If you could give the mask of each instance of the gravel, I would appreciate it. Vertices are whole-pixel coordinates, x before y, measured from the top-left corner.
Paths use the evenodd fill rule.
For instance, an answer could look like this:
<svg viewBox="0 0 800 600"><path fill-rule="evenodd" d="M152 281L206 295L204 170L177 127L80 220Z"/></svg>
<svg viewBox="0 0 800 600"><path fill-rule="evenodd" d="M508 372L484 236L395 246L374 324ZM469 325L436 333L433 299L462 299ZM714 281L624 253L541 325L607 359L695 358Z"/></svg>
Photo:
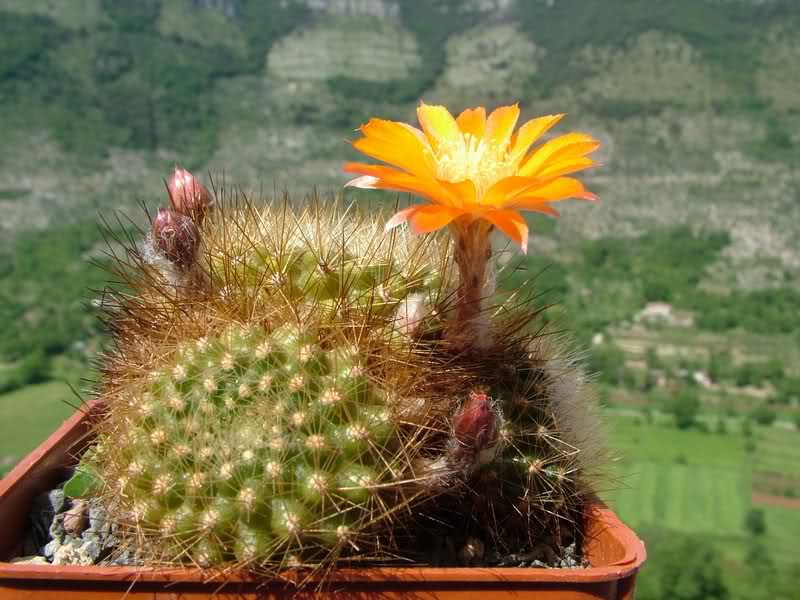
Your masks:
<svg viewBox="0 0 800 600"><path fill-rule="evenodd" d="M115 533L115 527L108 517L107 509L96 500L73 500L66 498L60 486L35 498L29 517L29 526L23 543L22 556L12 562L28 564L81 565L104 564L123 566L141 565L132 550L116 551L120 542ZM591 566L585 558L578 556L575 543L564 548L560 556L554 544L543 542L527 553L501 554L496 551L487 551L483 541L476 538L468 538L459 544L448 536L441 536L436 542L437 548L427 548L425 562L438 566L544 568L587 568Z"/></svg>
<svg viewBox="0 0 800 600"><path fill-rule="evenodd" d="M89 565L107 562L119 542L115 534L113 525L108 518L106 509L96 500L73 500L65 497L60 487L38 496L34 501L28 520L28 528L23 544L23 555L15 561L26 564ZM110 564L130 565L137 564L131 553L127 553Z"/></svg>

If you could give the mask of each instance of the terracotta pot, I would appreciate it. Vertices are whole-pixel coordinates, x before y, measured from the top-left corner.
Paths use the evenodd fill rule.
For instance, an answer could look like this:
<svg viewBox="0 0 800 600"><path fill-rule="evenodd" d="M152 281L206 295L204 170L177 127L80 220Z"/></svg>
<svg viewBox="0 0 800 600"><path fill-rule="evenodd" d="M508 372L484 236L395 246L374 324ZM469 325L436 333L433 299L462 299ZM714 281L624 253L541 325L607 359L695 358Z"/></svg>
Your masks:
<svg viewBox="0 0 800 600"><path fill-rule="evenodd" d="M22 565L4 562L18 553L32 500L35 496L54 487L64 476L64 470L86 446L90 422L99 410L90 405L86 412L79 412L67 421L0 482L0 598L48 600L58 598L102 599L135 598L160 598L183 599L216 597L246 599L283 597L289 589L288 583L227 576L225 582L198 569L148 569L137 567ZM599 504L590 508L585 549L593 567L585 569L485 568L385 568L341 569L333 572L324 594L331 598L350 599L488 600L492 598L525 599L633 599L636 575L646 557L643 543L608 509Z"/></svg>

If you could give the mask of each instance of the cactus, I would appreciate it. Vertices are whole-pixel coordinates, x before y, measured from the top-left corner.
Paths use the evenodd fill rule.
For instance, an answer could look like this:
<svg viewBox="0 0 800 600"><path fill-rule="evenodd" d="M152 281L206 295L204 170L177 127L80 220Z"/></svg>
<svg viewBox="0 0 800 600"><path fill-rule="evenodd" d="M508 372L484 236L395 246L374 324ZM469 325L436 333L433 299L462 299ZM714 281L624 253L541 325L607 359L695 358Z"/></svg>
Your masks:
<svg viewBox="0 0 800 600"><path fill-rule="evenodd" d="M218 334L184 343L136 386L128 385L122 394L128 406L115 406L113 418L102 427L124 426L120 444L105 450L106 479L115 481L116 492L128 504L137 527L146 535L163 536L172 547L161 551L187 551L198 564L208 566L225 556L246 563L264 560L278 551L305 561L313 559L319 547L359 546L359 532L384 500L383 488L413 476L413 439L392 416L393 405L367 373L368 349L317 330L311 323L284 325L270 332L259 326L229 325Z"/></svg>
<svg viewBox="0 0 800 600"><path fill-rule="evenodd" d="M338 558L381 560L416 557L414 546L433 532L430 518L465 543L469 536L498 551L525 550L550 537L562 544L579 534L580 515L591 488L589 476L599 450L579 371L542 332L535 312L519 299L496 297L492 304L458 279L467 269L442 235L417 238L397 230L386 232L380 219L314 202L297 211L286 201L260 204L222 190L213 203L206 191L190 203L170 186L171 209L160 209L144 246L132 249L112 267L114 278L129 284L105 306L114 347L102 360L102 377L97 393L105 405L89 466L103 484L98 494L116 519L124 544L149 564L194 564L208 568L236 567L274 572L291 565L331 566ZM492 314L482 320L491 332L465 351L463 335L453 335L454 324L463 323L467 298L470 316ZM180 171L182 189L202 189L188 172Z"/></svg>
<svg viewBox="0 0 800 600"><path fill-rule="evenodd" d="M468 546L470 540L477 540L496 556L534 552L544 544L557 550L580 540L584 509L591 498L606 461L595 405L587 392L583 375L573 360L559 358L557 346L508 357L500 376L486 378L486 391L472 392L454 417L454 432L462 450L477 448L478 460L473 462L472 476L467 478L456 508L441 499L442 510L458 513L459 517L442 529L460 540L459 546ZM438 522L448 522L441 515Z"/></svg>
<svg viewBox="0 0 800 600"><path fill-rule="evenodd" d="M210 210L195 222L177 211L160 209L146 244L115 267L117 277L127 280L134 293L117 296L108 320L118 344L105 360L100 394L108 410L97 427L98 443L91 461L124 534L148 562L190 562L209 567L233 560L241 566L262 567L321 562L342 552L365 558L377 552L394 523L409 517L416 501L432 496L454 469L429 458L445 445L447 396L425 376L438 366L425 339L438 336L433 307L445 304L442 282L448 268L442 243L384 235L378 222L312 207L297 215L284 205L260 208L231 201L221 210Z"/></svg>

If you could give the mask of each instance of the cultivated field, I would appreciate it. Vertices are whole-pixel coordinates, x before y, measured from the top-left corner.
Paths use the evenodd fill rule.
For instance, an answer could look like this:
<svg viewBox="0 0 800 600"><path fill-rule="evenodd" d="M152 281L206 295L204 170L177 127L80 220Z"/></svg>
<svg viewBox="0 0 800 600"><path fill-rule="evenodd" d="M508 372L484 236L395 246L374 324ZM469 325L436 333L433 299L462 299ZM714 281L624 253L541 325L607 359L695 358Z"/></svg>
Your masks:
<svg viewBox="0 0 800 600"><path fill-rule="evenodd" d="M795 478L800 464L800 432L758 427L753 435L757 442L753 452L748 452L747 438L743 435L682 431L667 425L650 425L639 417L614 416L610 420L610 438L620 457L611 486L616 488L603 495L625 521L636 529L656 527L678 532L704 535L717 546L725 559L741 567L751 535L745 528L745 517L753 507L763 511L766 523L765 540L773 560L781 564L797 564L797 540L800 536L800 502L759 491L758 476L768 466L773 476Z"/></svg>

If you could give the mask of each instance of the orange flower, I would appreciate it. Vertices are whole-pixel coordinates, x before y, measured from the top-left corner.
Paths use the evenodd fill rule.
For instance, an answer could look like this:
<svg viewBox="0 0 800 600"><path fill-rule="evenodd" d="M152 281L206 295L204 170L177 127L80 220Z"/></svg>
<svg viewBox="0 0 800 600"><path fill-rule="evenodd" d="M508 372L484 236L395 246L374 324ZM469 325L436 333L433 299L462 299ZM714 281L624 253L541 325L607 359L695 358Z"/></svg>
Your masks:
<svg viewBox="0 0 800 600"><path fill-rule="evenodd" d="M518 105L500 107L487 116L484 107L465 110L455 119L446 108L422 103L416 111L422 130L404 123L373 118L360 129L364 136L352 143L356 149L391 166L348 162L343 170L362 175L345 185L371 189L384 189L407 192L427 198L432 203L409 206L395 214L386 225L387 230L408 220L416 233L432 232L457 221L466 225L477 220L485 220L506 234L527 251L528 227L520 211L529 210L559 216L549 203L572 198L597 200L579 181L566 175L592 167L595 163L588 155L599 147L599 142L587 134L571 133L554 138L531 150L532 145L562 118L563 114L544 116L530 120L514 131L520 112Z"/></svg>

